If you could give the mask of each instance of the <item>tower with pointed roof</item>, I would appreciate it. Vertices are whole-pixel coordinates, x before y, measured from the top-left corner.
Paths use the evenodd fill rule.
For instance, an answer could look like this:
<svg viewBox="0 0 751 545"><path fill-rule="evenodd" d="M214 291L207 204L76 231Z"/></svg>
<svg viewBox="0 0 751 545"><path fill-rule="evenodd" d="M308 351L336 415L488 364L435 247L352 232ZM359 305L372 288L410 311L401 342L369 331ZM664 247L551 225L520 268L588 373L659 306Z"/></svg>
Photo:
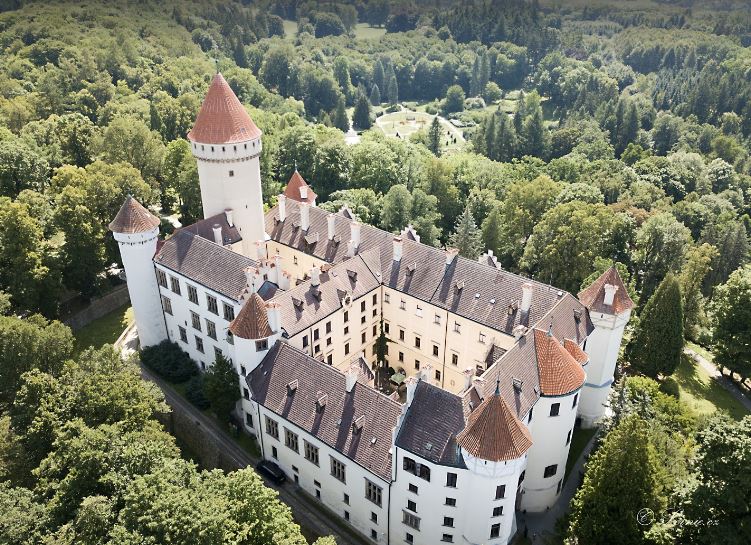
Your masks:
<svg viewBox="0 0 751 545"><path fill-rule="evenodd" d="M211 83L192 130L188 134L192 152L197 161L204 218L212 217L230 210L242 240L243 254L250 255L254 251L256 241L265 239L260 167L259 160L262 148L261 133L222 75L217 72Z"/></svg>
<svg viewBox="0 0 751 545"><path fill-rule="evenodd" d="M109 224L109 228L118 244L122 262L126 273L129 293L140 341L142 347L150 346L159 343L167 338L166 328L158 285L153 264L153 258L157 248L157 242L160 221L134 198L128 196L113 221Z"/></svg>
<svg viewBox="0 0 751 545"><path fill-rule="evenodd" d="M579 415L584 427L594 426L604 416L608 399L614 378L614 374L624 331L634 305L616 268L612 266L593 283L578 294L580 301L588 308L591 320L595 328L587 339L584 349L589 357L587 368L587 379L582 391Z"/></svg>

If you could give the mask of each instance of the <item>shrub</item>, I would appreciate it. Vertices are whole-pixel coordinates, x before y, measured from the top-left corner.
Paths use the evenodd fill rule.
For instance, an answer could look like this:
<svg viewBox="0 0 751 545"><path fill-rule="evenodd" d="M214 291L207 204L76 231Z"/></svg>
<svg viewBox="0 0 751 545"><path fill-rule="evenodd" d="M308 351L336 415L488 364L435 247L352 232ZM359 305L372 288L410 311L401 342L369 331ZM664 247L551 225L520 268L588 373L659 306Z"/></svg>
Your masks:
<svg viewBox="0 0 751 545"><path fill-rule="evenodd" d="M679 398L680 395L679 388L677 381L672 377L666 377L660 385L660 391L675 398Z"/></svg>
<svg viewBox="0 0 751 545"><path fill-rule="evenodd" d="M183 383L189 379L197 373L197 365L176 343L166 340L159 344L145 348L141 352L141 361L161 377L173 383Z"/></svg>
<svg viewBox="0 0 751 545"><path fill-rule="evenodd" d="M188 381L186 389L186 397L190 403L200 410L204 410L210 408L210 402L206 397L204 391L204 381L202 375L199 374L194 376Z"/></svg>

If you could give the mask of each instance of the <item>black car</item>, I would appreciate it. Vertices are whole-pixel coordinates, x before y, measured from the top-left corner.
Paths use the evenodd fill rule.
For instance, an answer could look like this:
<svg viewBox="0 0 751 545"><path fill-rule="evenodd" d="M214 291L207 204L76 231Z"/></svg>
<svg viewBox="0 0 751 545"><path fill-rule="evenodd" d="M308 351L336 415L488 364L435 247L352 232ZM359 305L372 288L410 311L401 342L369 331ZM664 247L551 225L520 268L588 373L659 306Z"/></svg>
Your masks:
<svg viewBox="0 0 751 545"><path fill-rule="evenodd" d="M286 481L286 475L276 463L267 460L263 460L257 464L256 468L258 472L265 476L277 485L280 485Z"/></svg>

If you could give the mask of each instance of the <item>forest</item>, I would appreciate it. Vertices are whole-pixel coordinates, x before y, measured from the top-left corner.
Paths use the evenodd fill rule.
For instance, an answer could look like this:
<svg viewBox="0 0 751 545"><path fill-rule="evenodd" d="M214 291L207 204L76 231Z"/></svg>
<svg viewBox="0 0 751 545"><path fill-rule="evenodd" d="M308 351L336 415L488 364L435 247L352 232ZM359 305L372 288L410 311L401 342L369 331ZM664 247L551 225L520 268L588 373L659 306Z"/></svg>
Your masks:
<svg viewBox="0 0 751 545"><path fill-rule="evenodd" d="M364 221L396 233L411 223L426 244L455 247L471 259L490 249L503 267L575 293L613 263L619 268L637 305L623 361L625 370L659 379L676 370L685 339L713 348L716 363L742 379L751 376L751 10L746 2L673 0L474 0L470 2L365 0L338 2L313 0L65 2L0 0L0 298L2 339L14 339L22 327L26 338L59 325L57 320L121 282L113 272L120 257L107 226L129 193L162 216L163 235L202 216L197 171L186 137L213 74L220 70L264 134L261 166L265 204L270 207L296 167L318 194L318 205L333 212L346 204ZM148 481L154 463L171 466L164 479L212 489L213 501L225 501L235 484L178 463L174 443L146 424L159 402L145 393L137 426L116 404L75 381L76 373L131 375L103 351L75 358L61 337L55 354L13 364L12 381L0 374L0 434L11 438L0 449L0 504L17 506L0 524L25 524L8 543L37 543L28 535L57 535L55 543L144 543L129 525L145 497L163 483ZM81 454L69 449L97 447L125 431L144 434L160 459L141 460L135 473L91 477L99 486L75 491L66 464ZM679 430L683 441L671 445L689 450L670 490L661 489L660 501L689 501L684 484L700 436L714 438L712 429L694 421ZM661 537L635 532L639 542L714 542L701 522L662 529ZM103 409L69 408L47 416L47 396L72 396L67 387ZM385 119L427 115L434 120L407 136L387 132ZM636 409L623 404L628 437L643 432ZM741 524L728 513L724 538L742 538ZM11 449L24 453L25 467L8 467ZM570 531L586 534L574 517ZM355 144L344 135L357 131Z"/></svg>

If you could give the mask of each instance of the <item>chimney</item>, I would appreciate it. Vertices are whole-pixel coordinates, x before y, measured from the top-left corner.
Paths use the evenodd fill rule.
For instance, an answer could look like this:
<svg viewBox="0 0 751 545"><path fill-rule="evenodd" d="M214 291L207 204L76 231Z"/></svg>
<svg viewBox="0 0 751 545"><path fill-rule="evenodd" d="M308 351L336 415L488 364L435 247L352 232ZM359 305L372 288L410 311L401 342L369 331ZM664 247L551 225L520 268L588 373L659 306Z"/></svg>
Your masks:
<svg viewBox="0 0 751 545"><path fill-rule="evenodd" d="M332 213L327 216L328 234L328 240L333 240L335 236L335 229L336 219L335 214Z"/></svg>
<svg viewBox="0 0 751 545"><path fill-rule="evenodd" d="M256 244L256 249L257 257L259 261L262 261L266 259L266 250L265 245L263 240L257 240L255 244Z"/></svg>
<svg viewBox="0 0 751 545"><path fill-rule="evenodd" d="M225 216L227 222L230 227L234 227L233 216L233 210L230 208L228 208L224 210Z"/></svg>
<svg viewBox="0 0 751 545"><path fill-rule="evenodd" d="M311 279L311 285L314 287L318 287L320 284L320 277L321 271L319 267L314 265L311 269L310 273Z"/></svg>
<svg viewBox="0 0 751 545"><path fill-rule="evenodd" d="M278 196L278 201L279 221L284 222L286 218L286 197L283 193Z"/></svg>
<svg viewBox="0 0 751 545"><path fill-rule="evenodd" d="M310 207L309 203L305 202L301 202L299 205L300 219L300 223L302 231L308 231L310 224Z"/></svg>
<svg viewBox="0 0 751 545"><path fill-rule="evenodd" d="M451 264L459 253L459 250L455 248L447 248L446 251L446 264L447 266Z"/></svg>
<svg viewBox="0 0 751 545"><path fill-rule="evenodd" d="M604 301L603 301L606 306L612 306L614 299L616 293L619 287L611 284L605 284L604 287L605 294L604 295Z"/></svg>
<svg viewBox="0 0 751 545"><path fill-rule="evenodd" d="M303 185L299 189L300 193L300 197L302 201L307 201L308 193L308 187Z"/></svg>
<svg viewBox="0 0 751 545"><path fill-rule="evenodd" d="M408 407L410 406L414 398L414 396L419 379L415 376L407 378L405 381L406 387L406 402L405 406Z"/></svg>
<svg viewBox="0 0 751 545"><path fill-rule="evenodd" d="M523 313L528 313L531 307L534 287L532 283L526 281L522 286L522 298L521 302L520 309Z"/></svg>
<svg viewBox="0 0 751 545"><path fill-rule="evenodd" d="M396 235L393 239L393 261L400 262L402 258L403 248L403 242L402 237Z"/></svg>
<svg viewBox="0 0 751 545"><path fill-rule="evenodd" d="M253 293L257 292L263 282L263 279L259 272L255 267L250 266L243 269L246 276L246 281L249 293Z"/></svg>
<svg viewBox="0 0 751 545"><path fill-rule="evenodd" d="M353 248L356 254L360 245L361 225L358 221L353 221L350 223L351 233L351 240L353 244Z"/></svg>
<svg viewBox="0 0 751 545"><path fill-rule="evenodd" d="M278 333L281 327L280 304L271 300L270 302L266 303L266 307L269 325L273 333Z"/></svg>
<svg viewBox="0 0 751 545"><path fill-rule="evenodd" d="M283 290L289 290L291 285L292 276L287 270L281 272L279 287Z"/></svg>
<svg viewBox="0 0 751 545"><path fill-rule="evenodd" d="M359 370L357 366L351 365L345 373L345 383L347 392L352 392L357 380L359 374Z"/></svg>
<svg viewBox="0 0 751 545"><path fill-rule="evenodd" d="M214 242L219 245L223 245L223 241L222 230L221 226L218 224L214 224L212 228L213 230Z"/></svg>
<svg viewBox="0 0 751 545"><path fill-rule="evenodd" d="M518 341L527 331L527 327L523 325L519 324L520 325L515 326L513 330L514 338Z"/></svg>

